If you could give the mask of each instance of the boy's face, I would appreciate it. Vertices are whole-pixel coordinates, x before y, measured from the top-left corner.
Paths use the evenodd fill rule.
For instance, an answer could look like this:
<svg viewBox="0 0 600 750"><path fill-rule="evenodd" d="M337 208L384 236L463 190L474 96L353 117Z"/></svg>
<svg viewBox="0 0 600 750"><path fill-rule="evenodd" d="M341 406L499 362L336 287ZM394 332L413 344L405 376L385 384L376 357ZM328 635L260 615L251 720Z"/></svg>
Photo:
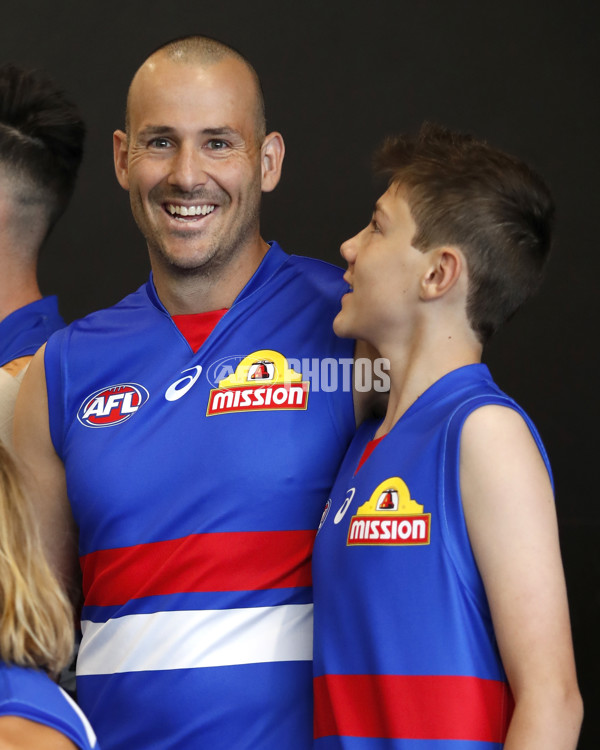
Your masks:
<svg viewBox="0 0 600 750"><path fill-rule="evenodd" d="M396 336L400 329L412 323L419 297L419 283L427 262L427 255L413 247L412 242L417 228L402 190L392 184L376 203L371 222L360 232L341 246L341 254L348 263L348 269L344 277L353 289L342 298L342 307L334 321L334 330L339 336L363 339L376 346L391 336Z"/></svg>

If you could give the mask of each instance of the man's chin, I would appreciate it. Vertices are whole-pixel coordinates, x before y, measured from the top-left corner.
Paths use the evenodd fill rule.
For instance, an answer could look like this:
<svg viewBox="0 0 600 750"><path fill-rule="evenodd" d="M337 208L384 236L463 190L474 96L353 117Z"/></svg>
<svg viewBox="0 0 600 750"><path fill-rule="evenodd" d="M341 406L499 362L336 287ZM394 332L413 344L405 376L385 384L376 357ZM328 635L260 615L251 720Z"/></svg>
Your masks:
<svg viewBox="0 0 600 750"><path fill-rule="evenodd" d="M166 252L165 250L161 250L152 254L154 256L153 265L157 264L166 272L171 276L180 278L209 275L213 266L212 257L209 255L196 254L192 256L181 253Z"/></svg>

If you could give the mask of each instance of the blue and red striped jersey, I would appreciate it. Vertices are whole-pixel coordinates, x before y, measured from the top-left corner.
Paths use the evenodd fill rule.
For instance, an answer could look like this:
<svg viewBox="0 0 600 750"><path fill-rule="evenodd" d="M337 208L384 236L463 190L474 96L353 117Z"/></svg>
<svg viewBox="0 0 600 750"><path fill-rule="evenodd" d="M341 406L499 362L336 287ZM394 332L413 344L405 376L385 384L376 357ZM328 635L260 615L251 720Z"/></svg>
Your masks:
<svg viewBox="0 0 600 750"><path fill-rule="evenodd" d="M319 750L489 750L502 747L513 704L498 649L484 588L470 545L460 497L459 458L460 433L465 420L472 411L487 404L499 404L518 411L527 422L549 470L548 460L536 430L521 409L497 388L484 364L462 367L441 378L415 402L356 469L379 424L364 423L352 443L333 488L315 544L313 559L313 579L315 599L314 685L315 701L315 748Z"/></svg>
<svg viewBox="0 0 600 750"><path fill-rule="evenodd" d="M322 262L287 255L274 244L250 281L195 354L158 299L152 281L114 307L80 320L52 338L45 350L52 440L65 465L69 497L77 526L85 600L82 615L83 637L77 669L79 700L94 725L104 750L202 747L307 750L312 744L312 596L310 562L312 543L325 500L355 427L351 388L342 388L343 367L352 360L353 342L336 338L331 327L345 287L341 270ZM339 388L329 388L339 369Z"/></svg>

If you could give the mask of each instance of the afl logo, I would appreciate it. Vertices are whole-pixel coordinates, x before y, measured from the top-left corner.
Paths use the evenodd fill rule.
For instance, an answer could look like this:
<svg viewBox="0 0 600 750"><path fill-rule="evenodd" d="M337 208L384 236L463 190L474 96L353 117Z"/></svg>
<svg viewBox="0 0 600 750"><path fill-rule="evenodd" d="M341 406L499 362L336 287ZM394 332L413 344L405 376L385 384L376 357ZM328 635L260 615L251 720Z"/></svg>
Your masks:
<svg viewBox="0 0 600 750"><path fill-rule="evenodd" d="M99 390L86 397L79 409L77 416L80 423L87 427L98 428L117 425L127 420L148 400L149 396L147 389L136 383L125 383L107 387Z"/></svg>

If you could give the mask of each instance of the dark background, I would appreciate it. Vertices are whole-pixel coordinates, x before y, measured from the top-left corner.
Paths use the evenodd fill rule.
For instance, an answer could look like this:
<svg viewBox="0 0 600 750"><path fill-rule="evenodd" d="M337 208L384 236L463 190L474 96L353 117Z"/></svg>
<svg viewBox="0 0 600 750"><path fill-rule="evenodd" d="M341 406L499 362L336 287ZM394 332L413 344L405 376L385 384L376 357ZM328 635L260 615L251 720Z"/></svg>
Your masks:
<svg viewBox="0 0 600 750"><path fill-rule="evenodd" d="M26 0L4 5L0 26L0 58L47 69L79 103L90 130L78 189L67 213L55 231L42 258L40 275L43 292L59 294L62 313L69 320L114 302L144 282L148 271L144 242L131 220L127 196L118 186L113 174L111 133L122 125L126 90L133 72L150 51L170 38L191 33L214 35L238 48L256 65L265 90L269 128L282 131L288 146L282 183L264 202L263 236L277 239L287 251L324 258L341 265L338 246L367 222L375 195L369 155L387 133L416 129L425 118L472 132L532 163L550 183L559 209L555 248L543 290L493 341L485 356L498 382L526 408L538 426L552 459L579 674L587 712L580 750L600 748L597 687L600 581L597 464L598 290L599 136L599 4L593 0L412 1L372 0L360 4L333 0L214 2L54 2Z"/></svg>

